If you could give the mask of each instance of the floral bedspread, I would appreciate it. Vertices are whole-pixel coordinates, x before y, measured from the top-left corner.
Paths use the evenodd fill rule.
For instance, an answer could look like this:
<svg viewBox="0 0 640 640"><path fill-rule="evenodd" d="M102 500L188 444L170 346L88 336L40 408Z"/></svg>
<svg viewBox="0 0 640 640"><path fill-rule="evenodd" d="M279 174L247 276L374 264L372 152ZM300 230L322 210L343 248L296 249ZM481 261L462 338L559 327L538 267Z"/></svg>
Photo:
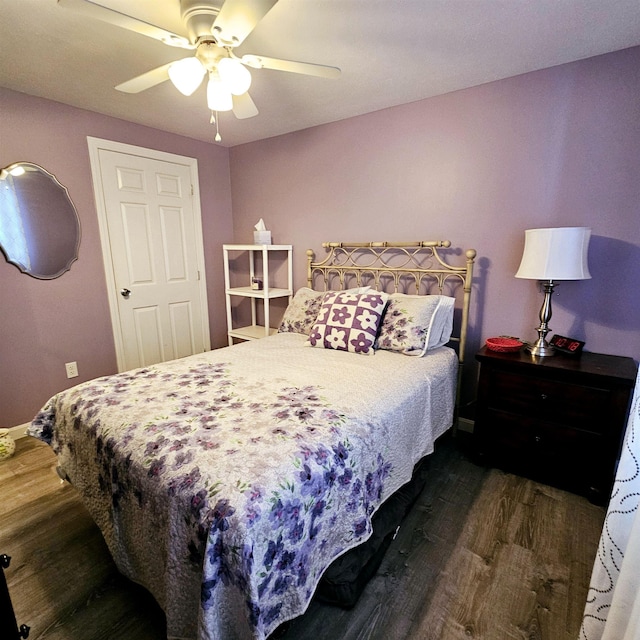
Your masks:
<svg viewBox="0 0 640 640"><path fill-rule="evenodd" d="M79 492L103 534L120 571L149 589L167 614L168 637L209 639L264 638L283 622L304 612L323 572L335 557L370 537L372 515L383 500L409 480L415 462L433 450L433 441L452 424L456 362L454 352L442 347L419 359L379 350L374 357L305 347L306 336L286 333L88 382L53 396L34 420L28 432L52 445L61 468Z"/></svg>

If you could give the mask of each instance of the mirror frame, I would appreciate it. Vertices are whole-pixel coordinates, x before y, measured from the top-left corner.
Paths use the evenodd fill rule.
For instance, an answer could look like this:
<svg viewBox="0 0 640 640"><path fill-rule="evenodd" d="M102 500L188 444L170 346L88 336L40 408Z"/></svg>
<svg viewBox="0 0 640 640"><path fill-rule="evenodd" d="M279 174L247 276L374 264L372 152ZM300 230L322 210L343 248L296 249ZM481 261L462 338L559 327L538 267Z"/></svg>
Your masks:
<svg viewBox="0 0 640 640"><path fill-rule="evenodd" d="M39 273L13 256L9 256L7 248L0 244L0 251L9 263L15 265L19 271L37 279L48 280L58 278L71 269L71 265L78 259L81 239L81 228L80 221L77 210L70 196L68 189L51 173L41 166L31 162L15 162L0 170L0 175L3 177L20 167L26 167L32 171L36 171L44 178L50 181L54 187L60 190L64 199L68 202L69 210L65 211L65 215L72 216L75 223L76 231L76 239L73 248L73 254L66 260L66 264L54 273ZM0 179L0 187L2 182Z"/></svg>

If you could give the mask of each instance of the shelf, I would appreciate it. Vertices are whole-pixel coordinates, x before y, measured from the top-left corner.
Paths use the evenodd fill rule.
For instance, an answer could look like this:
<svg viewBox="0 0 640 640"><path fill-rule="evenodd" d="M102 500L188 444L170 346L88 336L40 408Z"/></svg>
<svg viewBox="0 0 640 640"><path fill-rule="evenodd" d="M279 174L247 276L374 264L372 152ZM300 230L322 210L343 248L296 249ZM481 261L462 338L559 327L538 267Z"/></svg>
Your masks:
<svg viewBox="0 0 640 640"><path fill-rule="evenodd" d="M269 288L268 291L264 289L260 290L253 289L250 287L236 287L225 290L227 294L261 299L264 298L276 298L293 296L292 290L279 288Z"/></svg>
<svg viewBox="0 0 640 640"><path fill-rule="evenodd" d="M233 344L234 339L247 340L255 340L277 333L277 329L271 326L270 307L270 300L288 298L290 302L293 293L292 258L292 245L287 245L223 244L226 309L229 345ZM246 282L249 286L231 287L231 252L245 253L248 272ZM238 318L242 322L252 322L247 326L233 327L234 316L231 297L240 297L250 300L251 318ZM283 256L276 256L273 252L285 252L284 261L286 268L286 287L282 287L284 279L281 274L276 274L275 280L280 280L279 287L272 286L273 282L269 270L270 257L279 260ZM264 286L261 290L250 287L255 277L263 281ZM263 321L263 326L257 323ZM245 305L238 305L239 309ZM236 261L235 255L232 262Z"/></svg>
<svg viewBox="0 0 640 640"><path fill-rule="evenodd" d="M231 337L246 340L253 340L265 337L265 326L251 325L249 326L236 328L227 332L229 337ZM269 328L269 335L273 335L278 332L278 328Z"/></svg>
<svg viewBox="0 0 640 640"><path fill-rule="evenodd" d="M291 250L291 245L269 245L263 244L259 245L253 244L224 244L222 249L233 251L260 251L264 250L271 251L278 251Z"/></svg>

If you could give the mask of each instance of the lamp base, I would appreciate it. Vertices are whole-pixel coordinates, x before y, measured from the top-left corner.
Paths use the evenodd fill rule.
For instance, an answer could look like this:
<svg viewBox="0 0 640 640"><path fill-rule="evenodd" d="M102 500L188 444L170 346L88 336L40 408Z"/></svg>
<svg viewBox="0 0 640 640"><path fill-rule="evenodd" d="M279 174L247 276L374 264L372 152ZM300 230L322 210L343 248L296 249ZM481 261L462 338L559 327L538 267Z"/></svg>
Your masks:
<svg viewBox="0 0 640 640"><path fill-rule="evenodd" d="M551 279L546 281L540 281L545 294L543 303L539 314L540 324L536 329L538 336L536 342L526 348L533 356L546 357L555 355L555 348L549 344L546 339L546 335L550 330L548 323L551 318L552 312L551 298L555 284Z"/></svg>
<svg viewBox="0 0 640 640"><path fill-rule="evenodd" d="M556 355L556 351L553 346L549 345L545 340L539 340L532 344L525 347L525 350L530 353L534 356L545 357L552 356Z"/></svg>

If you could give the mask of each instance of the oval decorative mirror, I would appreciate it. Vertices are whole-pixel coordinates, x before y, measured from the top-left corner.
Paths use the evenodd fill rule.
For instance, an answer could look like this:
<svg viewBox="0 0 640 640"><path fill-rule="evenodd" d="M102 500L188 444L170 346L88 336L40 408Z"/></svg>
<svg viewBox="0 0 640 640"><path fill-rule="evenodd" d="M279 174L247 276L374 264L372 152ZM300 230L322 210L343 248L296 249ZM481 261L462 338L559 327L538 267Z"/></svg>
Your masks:
<svg viewBox="0 0 640 640"><path fill-rule="evenodd" d="M23 272L40 279L53 279L66 272L77 258L80 241L80 225L78 215L66 188L51 174L43 168L33 163L19 162L0 170L0 248L9 262L15 265Z"/></svg>

